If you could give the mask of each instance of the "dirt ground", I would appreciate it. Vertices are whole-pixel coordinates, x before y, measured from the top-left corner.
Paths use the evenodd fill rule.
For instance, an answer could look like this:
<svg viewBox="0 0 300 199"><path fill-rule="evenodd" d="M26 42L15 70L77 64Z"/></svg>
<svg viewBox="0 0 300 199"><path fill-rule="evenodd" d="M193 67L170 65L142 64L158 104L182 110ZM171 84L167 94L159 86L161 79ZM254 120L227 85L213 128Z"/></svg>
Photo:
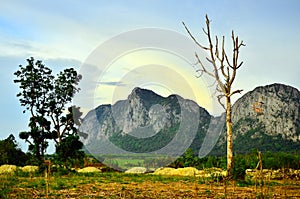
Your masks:
<svg viewBox="0 0 300 199"><path fill-rule="evenodd" d="M73 188L54 190L49 190L48 198L113 198L155 198L165 198L167 199L172 198L300 198L300 188L299 184L281 186L283 185L276 185L260 188L261 187L249 186L245 187L237 186L232 182L226 187L226 197L225 196L225 187L223 183L200 184L193 182L172 182L166 183L146 181L142 182L118 183L120 182L103 183L99 182L90 184L79 184ZM46 198L46 194L44 190L37 191L33 188L15 188L10 194L10 198Z"/></svg>

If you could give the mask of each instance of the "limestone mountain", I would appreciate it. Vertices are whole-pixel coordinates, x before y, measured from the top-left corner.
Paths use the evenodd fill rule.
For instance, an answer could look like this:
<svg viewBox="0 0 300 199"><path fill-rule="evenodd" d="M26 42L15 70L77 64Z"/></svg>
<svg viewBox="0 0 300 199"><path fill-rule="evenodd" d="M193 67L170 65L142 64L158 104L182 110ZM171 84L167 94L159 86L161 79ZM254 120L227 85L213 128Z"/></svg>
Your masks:
<svg viewBox="0 0 300 199"><path fill-rule="evenodd" d="M83 124L81 126L81 130L88 134L87 138L82 140L89 151L96 154L103 153L150 153L152 152L164 154L175 155L181 154L192 144L195 137L200 138L199 141L204 138L207 126L211 118L210 114L203 108L199 107L194 101L183 98L177 95L171 95L167 97L163 97L148 89L135 88L131 93L126 100L117 101L114 105L99 105L96 109L92 110L85 116Z"/></svg>
<svg viewBox="0 0 300 199"><path fill-rule="evenodd" d="M94 154L104 154L153 153L175 155L182 154L186 148L190 147L197 153L204 154L215 146L210 155L224 155L226 150L226 142L224 117L213 117L203 108L193 101L181 97L177 95L171 95L167 97L163 97L148 89L135 88L129 95L127 99L119 101L112 105L101 105L91 111L85 116L83 124L81 126L81 130L88 134L87 138L82 140L89 151ZM244 95L233 104L233 133L234 143L233 145L235 153L248 153L252 149L257 149L263 151L283 151L287 152L296 151L300 152L300 92L295 88L281 84L274 84L258 87ZM220 123L224 133L220 135Z"/></svg>
<svg viewBox="0 0 300 199"><path fill-rule="evenodd" d="M251 149L257 149L263 151L284 151L288 152L295 151L300 151L300 91L293 87L281 84L272 84L270 85L258 87L244 95L235 102L233 106L233 125L234 130L233 134L234 144L234 149L236 153L245 153L250 152ZM225 149L225 135L222 135L216 149L220 152L221 147L224 154Z"/></svg>

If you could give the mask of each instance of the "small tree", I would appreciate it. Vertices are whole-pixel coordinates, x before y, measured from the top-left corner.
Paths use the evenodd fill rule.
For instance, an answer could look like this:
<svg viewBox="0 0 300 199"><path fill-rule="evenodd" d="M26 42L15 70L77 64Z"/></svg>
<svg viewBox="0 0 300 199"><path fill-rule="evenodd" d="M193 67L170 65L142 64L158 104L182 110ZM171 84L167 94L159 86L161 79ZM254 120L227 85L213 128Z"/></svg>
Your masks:
<svg viewBox="0 0 300 199"><path fill-rule="evenodd" d="M70 135L75 135L78 133L76 128L79 124L81 114L78 107L69 107L66 111L66 108L70 103L75 93L79 91L77 86L81 78L73 68L67 69L59 73L56 77L52 75L52 70L44 65L41 60L36 61L32 58L27 59L28 65L24 67L20 65L20 69L13 74L17 77L13 82L18 83L21 90L17 95L21 104L25 109L23 112L29 111L31 116L29 123L30 131L21 132L19 137L29 143L29 150L33 152L39 161L42 161L45 151L48 146L47 140L51 139L55 141L58 147L64 138ZM77 117L73 117L75 113Z"/></svg>
<svg viewBox="0 0 300 199"><path fill-rule="evenodd" d="M206 14L206 29L203 28L203 33L207 36L208 42L208 47L200 44L191 33L187 27L183 22L184 27L197 46L209 53L209 55L206 59L212 67L209 70L203 63L196 52L195 55L200 68L196 70L200 77L204 74L206 74L214 79L216 84L216 89L219 94L217 97L219 102L223 107L226 111L227 142L227 177L230 178L232 177L234 162L233 151L232 147L233 143L232 136L232 109L231 98L234 94L241 93L243 90L232 90L232 86L234 81L236 77L237 70L242 66L243 62L239 62L239 51L242 46L245 46L242 40L240 43L238 36L234 36L234 31L232 31L232 42L233 46L232 55L232 61L230 61L225 50L225 36L222 37L222 43L220 48L219 44L219 40L217 36L215 38L215 44L213 41L210 30L210 20ZM222 98L225 98L225 106L221 100Z"/></svg>
<svg viewBox="0 0 300 199"><path fill-rule="evenodd" d="M11 133L6 139L2 140L0 140L0 165L5 164L11 164L15 165L22 166L27 163L26 162L28 157L27 156L18 146L14 136Z"/></svg>

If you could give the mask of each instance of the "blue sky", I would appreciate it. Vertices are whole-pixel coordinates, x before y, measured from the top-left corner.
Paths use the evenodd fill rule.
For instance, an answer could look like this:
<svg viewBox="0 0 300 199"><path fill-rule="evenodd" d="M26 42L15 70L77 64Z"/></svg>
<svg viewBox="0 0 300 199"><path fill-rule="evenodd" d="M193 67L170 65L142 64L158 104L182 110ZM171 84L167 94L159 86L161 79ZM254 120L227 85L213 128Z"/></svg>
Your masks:
<svg viewBox="0 0 300 199"><path fill-rule="evenodd" d="M290 85L300 89L300 82L299 78L300 70L298 58L300 50L300 1L296 0L191 0L184 1L158 0L147 0L139 1L135 0L123 1L119 0L105 1L40 1L2 0L0 8L0 85L1 91L0 105L2 110L0 125L0 139L5 139L11 132L18 138L18 131L27 130L28 115L23 114L16 95L18 88L13 82L13 72L17 70L19 64L26 64L25 59L31 56L42 60L56 72L64 68L72 66L79 70L81 65L98 45L119 34L136 29L152 27L172 30L182 34L187 35L181 23L183 20L201 43L205 43L205 38L200 29L205 26L205 14L207 13L212 21L211 26L214 35L226 35L228 43L232 29L246 44L241 53L241 58L245 63L239 72L235 83L246 92L252 90L257 86L278 82ZM27 149L23 141L19 141L22 148Z"/></svg>

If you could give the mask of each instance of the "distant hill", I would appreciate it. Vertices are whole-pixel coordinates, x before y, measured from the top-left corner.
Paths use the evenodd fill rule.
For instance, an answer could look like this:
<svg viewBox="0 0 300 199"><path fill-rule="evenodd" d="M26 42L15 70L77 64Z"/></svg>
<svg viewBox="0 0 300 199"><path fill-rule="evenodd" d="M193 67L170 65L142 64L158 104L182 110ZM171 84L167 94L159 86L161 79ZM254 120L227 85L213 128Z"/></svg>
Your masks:
<svg viewBox="0 0 300 199"><path fill-rule="evenodd" d="M130 152L137 153L165 153L175 155L181 154L186 147L190 147L198 154L206 135L217 133L209 131L213 123L217 123L220 119L212 116L203 108L199 106L194 102L177 95L171 95L167 97L163 97L148 89L135 88L129 95L126 100L121 100L112 105L100 105L95 109L90 111L85 117L81 129L88 134L87 138L82 140L89 151L95 154L103 154L124 153ZM300 152L300 92L295 88L281 84L270 85L258 87L242 96L233 106L234 140L234 146L235 153L247 153L254 148L263 151L283 151L287 152L296 151ZM210 143L218 142L217 143L210 155L221 155L226 153L226 145L225 128L219 139Z"/></svg>

